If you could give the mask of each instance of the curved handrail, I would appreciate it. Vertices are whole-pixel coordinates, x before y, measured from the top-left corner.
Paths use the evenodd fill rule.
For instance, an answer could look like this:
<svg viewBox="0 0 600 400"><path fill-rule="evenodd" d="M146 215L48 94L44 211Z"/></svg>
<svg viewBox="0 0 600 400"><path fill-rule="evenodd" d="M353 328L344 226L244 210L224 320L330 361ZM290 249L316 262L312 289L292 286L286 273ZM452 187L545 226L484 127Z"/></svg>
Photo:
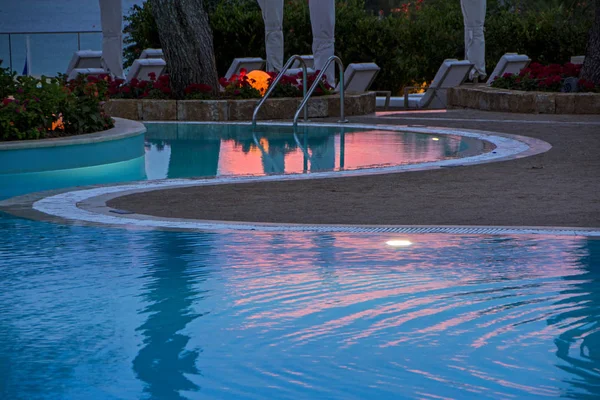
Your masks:
<svg viewBox="0 0 600 400"><path fill-rule="evenodd" d="M271 94L274 89L283 77L285 73L291 66L294 61L299 61L303 71L303 95L306 96L307 90L307 67L305 62L299 54L291 56L268 89L263 97L259 102L255 108L253 113L252 122L252 126L253 130L255 129L258 112L262 106ZM308 118L308 112L305 112L304 118L306 122Z"/></svg>
<svg viewBox="0 0 600 400"><path fill-rule="evenodd" d="M344 78L344 67L342 62L340 58L336 56L331 56L327 61L324 66L320 72L317 76L314 82L304 97L294 117L293 123L294 131L296 130L300 113L304 109L306 115L307 106L308 101L318 85L320 81L324 75L327 69L332 62L336 62L340 70L340 77L339 81L340 93L340 122L344 123L349 121L345 120L344 109L344 95L345 91Z"/></svg>

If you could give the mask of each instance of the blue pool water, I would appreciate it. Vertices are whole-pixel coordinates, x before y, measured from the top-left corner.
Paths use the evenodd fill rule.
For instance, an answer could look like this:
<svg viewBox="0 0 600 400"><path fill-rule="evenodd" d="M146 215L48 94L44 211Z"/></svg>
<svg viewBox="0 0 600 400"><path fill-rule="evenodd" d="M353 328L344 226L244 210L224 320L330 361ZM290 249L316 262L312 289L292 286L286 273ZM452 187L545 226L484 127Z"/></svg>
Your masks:
<svg viewBox="0 0 600 400"><path fill-rule="evenodd" d="M8 240L0 241L0 399L310 399L565 398L591 399L600 396L600 295L600 241L585 238L431 235L408 235L414 246L394 249L384 244L391 236L376 234L283 234L144 232L31 222L5 216L0 219L0 230Z"/></svg>
<svg viewBox="0 0 600 400"><path fill-rule="evenodd" d="M250 126L227 125L164 124L148 124L145 145L145 156L129 161L92 167L19 174L0 174L0 199L37 191L77 186L154 179L198 177L211 177L219 175L255 175L315 172L408 164L470 156L490 150L490 145L477 139L455 136L434 136L421 134L359 129L306 128L294 136L290 127L264 126L253 136Z"/></svg>
<svg viewBox="0 0 600 400"><path fill-rule="evenodd" d="M332 233L186 232L144 231L58 224L20 219L0 212L0 380L0 399L443 399L550 398L592 399L600 396L600 240L585 237L413 234L409 235ZM216 134L175 125L151 125L147 137L145 157L104 169L51 172L21 184L20 191L122 180L224 174L265 174L287 172L307 172L326 169L356 168L371 164L373 151L378 165L444 157L458 157L482 151L481 144L449 137L449 141L385 132L345 132L342 158L340 131L314 131L298 142L281 133L266 131L255 139L234 126ZM0 187L0 197L6 197L22 177ZM390 247L385 242L395 239L411 241L409 247Z"/></svg>

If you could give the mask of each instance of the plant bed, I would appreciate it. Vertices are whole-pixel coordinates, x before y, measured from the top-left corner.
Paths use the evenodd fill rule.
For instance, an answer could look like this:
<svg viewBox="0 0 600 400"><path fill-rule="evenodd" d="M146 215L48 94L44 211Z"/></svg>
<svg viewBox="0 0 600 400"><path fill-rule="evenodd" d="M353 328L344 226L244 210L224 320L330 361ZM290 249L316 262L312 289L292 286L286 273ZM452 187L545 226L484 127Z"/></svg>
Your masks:
<svg viewBox="0 0 600 400"><path fill-rule="evenodd" d="M104 81L92 81L81 78L67 82L63 77L55 78L36 78L25 76L16 77L14 73L0 67L0 142L8 141L33 140L78 135L110 129L113 125L113 120L103 111L103 104L108 96L108 83Z"/></svg>
<svg viewBox="0 0 600 400"><path fill-rule="evenodd" d="M10 174L15 174L62 170L111 164L141 158L144 154L144 139L145 127L139 122L115 118L114 127L104 131L67 137L0 142L0 177Z"/></svg>
<svg viewBox="0 0 600 400"><path fill-rule="evenodd" d="M458 109L462 108L501 112L552 114L600 114L600 93L571 93L524 91L494 88L483 85L476 86L462 86L448 90L448 109Z"/></svg>

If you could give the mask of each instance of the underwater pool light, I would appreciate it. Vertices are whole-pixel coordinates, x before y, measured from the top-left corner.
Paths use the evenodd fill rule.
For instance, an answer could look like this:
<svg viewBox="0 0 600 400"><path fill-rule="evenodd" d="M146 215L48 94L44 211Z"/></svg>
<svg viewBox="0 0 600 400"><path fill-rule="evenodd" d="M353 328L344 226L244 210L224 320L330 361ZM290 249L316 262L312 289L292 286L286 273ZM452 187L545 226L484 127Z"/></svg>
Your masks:
<svg viewBox="0 0 600 400"><path fill-rule="evenodd" d="M407 247L413 244L408 240L391 240L386 242L386 245L393 247Z"/></svg>

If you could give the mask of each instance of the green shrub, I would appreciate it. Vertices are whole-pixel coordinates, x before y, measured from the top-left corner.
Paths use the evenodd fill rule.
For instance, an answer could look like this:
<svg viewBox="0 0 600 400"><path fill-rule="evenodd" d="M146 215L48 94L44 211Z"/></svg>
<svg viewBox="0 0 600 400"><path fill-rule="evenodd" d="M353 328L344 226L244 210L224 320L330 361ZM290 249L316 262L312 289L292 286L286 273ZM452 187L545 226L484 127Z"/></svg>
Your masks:
<svg viewBox="0 0 600 400"><path fill-rule="evenodd" d="M354 62L375 62L382 68L372 88L400 92L404 86L431 81L444 58L464 58L463 19L459 1L423 0L407 3L401 11L380 19L370 11L365 10L364 0L343 0L336 3L336 54L347 64ZM490 0L486 20L486 67L490 73L505 52L519 52L543 63L565 63L571 56L584 54L588 33L593 21L589 2L559 1L538 1L534 4L516 0L501 6ZM213 30L216 62L220 77L225 73L234 58L248 56L265 56L264 29L261 13L256 0L221 0L209 8L211 25ZM285 58L295 54L311 54L312 35L307 0L286 0L284 10ZM131 35L125 52L127 65L146 47L161 47L148 2L141 7L134 7L127 19L126 32Z"/></svg>
<svg viewBox="0 0 600 400"><path fill-rule="evenodd" d="M101 131L113 126L113 121L102 111L102 105L107 96L107 84L103 81L89 81L82 78L66 83L63 78L45 78L37 79L32 77L22 76L16 79L14 86L14 93L0 99L0 141L33 139L80 134ZM0 81L4 80L9 73L0 73Z"/></svg>
<svg viewBox="0 0 600 400"><path fill-rule="evenodd" d="M16 90L16 72L10 72L9 69L0 68L0 100L14 94Z"/></svg>

